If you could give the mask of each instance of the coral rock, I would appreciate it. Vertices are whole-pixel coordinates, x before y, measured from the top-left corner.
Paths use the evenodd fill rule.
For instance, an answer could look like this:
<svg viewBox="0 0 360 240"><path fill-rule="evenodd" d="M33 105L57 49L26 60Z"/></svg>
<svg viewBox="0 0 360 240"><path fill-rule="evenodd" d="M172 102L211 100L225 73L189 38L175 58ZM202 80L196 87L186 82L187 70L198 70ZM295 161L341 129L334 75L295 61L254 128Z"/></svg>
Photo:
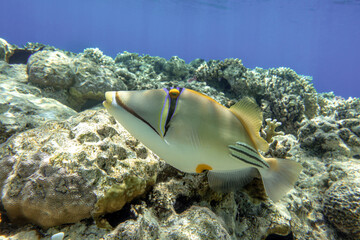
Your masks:
<svg viewBox="0 0 360 240"><path fill-rule="evenodd" d="M40 51L32 55L28 61L27 66L27 72L29 76L29 82L37 85L43 87L52 87L56 89L69 88L74 82L74 74L72 66L72 62L71 58L67 56L63 53L59 51Z"/></svg>
<svg viewBox="0 0 360 240"><path fill-rule="evenodd" d="M128 89L121 79L116 78L116 76L113 71L109 68L103 65L97 64L95 61L96 59L88 57L88 51L83 56L81 54L74 59L74 73L75 83L70 89L70 94L74 97L78 99L87 99L102 100L104 97L104 92L108 91L123 90ZM106 61L104 60L96 60L99 61Z"/></svg>
<svg viewBox="0 0 360 240"><path fill-rule="evenodd" d="M8 62L11 56L16 48L16 46L10 44L5 40L1 38L0 39L0 61L4 61Z"/></svg>
<svg viewBox="0 0 360 240"><path fill-rule="evenodd" d="M96 218L107 213L120 210L125 204L143 193L156 182L158 159L152 153L144 154L143 146L132 137L103 110L99 111L86 111L63 122L48 122L42 126L15 135L0 148L0 165L11 171L7 175L7 179L2 179L2 194L1 201L10 219L15 222L32 222L45 228L66 223L73 223L92 216Z"/></svg>
<svg viewBox="0 0 360 240"><path fill-rule="evenodd" d="M360 239L360 201L359 203L360 195L360 183L359 179L355 179L351 180L345 178L345 179L336 182L326 191L324 201L324 208L325 214L328 219L336 228L342 232L347 234L355 239Z"/></svg>
<svg viewBox="0 0 360 240"><path fill-rule="evenodd" d="M304 122L302 127L299 130L298 136L302 147L311 151L315 153L322 154L330 152L334 154L341 154L345 156L350 156L355 155L360 153L360 139L357 134L358 134L357 130L360 125L360 119L347 119L338 121L328 118L323 118L319 117L312 120Z"/></svg>
<svg viewBox="0 0 360 240"><path fill-rule="evenodd" d="M19 73L16 75L12 75L10 70L8 74L0 74L0 80L3 76L7 80L0 81L0 143L5 142L9 137L15 133L40 126L41 125L50 120L63 120L75 114L77 112L53 99L42 97L40 89L30 85L26 84L26 78L22 76L21 72L26 75L24 67L17 66L16 68Z"/></svg>

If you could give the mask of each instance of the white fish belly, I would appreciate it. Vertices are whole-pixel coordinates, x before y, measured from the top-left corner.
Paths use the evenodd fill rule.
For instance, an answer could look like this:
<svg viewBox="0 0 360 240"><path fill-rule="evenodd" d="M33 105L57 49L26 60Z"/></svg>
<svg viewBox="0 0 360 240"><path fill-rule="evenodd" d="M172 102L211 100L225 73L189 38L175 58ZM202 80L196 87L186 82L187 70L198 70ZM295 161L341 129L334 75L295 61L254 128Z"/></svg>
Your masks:
<svg viewBox="0 0 360 240"><path fill-rule="evenodd" d="M162 158L169 164L178 169L185 172L192 173L196 173L196 168L201 164L205 164L211 167L215 171L226 171L244 168L251 166L231 156L227 149L223 151L218 151L209 147L207 148L195 148L188 145L182 145L178 144L175 146L169 146L166 151L157 154Z"/></svg>

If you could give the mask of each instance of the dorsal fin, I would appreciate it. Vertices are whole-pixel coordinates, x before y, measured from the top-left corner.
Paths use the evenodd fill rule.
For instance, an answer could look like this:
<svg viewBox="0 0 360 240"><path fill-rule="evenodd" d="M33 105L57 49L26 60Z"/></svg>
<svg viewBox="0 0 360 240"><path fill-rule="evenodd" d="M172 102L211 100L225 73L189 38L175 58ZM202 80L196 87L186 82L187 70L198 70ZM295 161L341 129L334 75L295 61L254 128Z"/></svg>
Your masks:
<svg viewBox="0 0 360 240"><path fill-rule="evenodd" d="M259 133L262 123L263 119L263 115L261 110L253 98L245 97L235 104L230 107L230 111L239 119L247 131L257 149L259 149L262 151L267 152L269 147L268 143L261 137Z"/></svg>

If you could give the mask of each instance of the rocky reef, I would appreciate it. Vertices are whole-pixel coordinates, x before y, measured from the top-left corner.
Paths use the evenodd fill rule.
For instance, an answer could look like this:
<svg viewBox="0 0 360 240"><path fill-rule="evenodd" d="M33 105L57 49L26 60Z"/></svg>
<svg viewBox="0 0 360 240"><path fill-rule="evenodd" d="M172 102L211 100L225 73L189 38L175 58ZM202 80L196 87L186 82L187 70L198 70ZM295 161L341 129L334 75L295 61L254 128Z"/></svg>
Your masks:
<svg viewBox="0 0 360 240"><path fill-rule="evenodd" d="M76 54L36 43L29 43L22 48L0 40L0 239L52 239L122 239L333 239L360 239L360 101L356 98L343 99L330 93L317 93L309 77L299 75L289 68L264 69L247 69L239 59L226 59L222 61L196 59L188 64L177 56L169 59L125 52L120 54L114 59L105 55L98 49L85 49L83 53ZM228 107L247 95L255 99L264 112L262 135L270 144L270 150L263 155L277 157L287 157L302 164L303 170L294 188L279 201L274 203L265 196L261 180L256 178L241 191L229 193L218 193L210 189L204 174L186 174L168 165L132 136L104 110L100 104L104 99L104 92L111 90L132 90L168 87L185 87L204 93Z"/></svg>

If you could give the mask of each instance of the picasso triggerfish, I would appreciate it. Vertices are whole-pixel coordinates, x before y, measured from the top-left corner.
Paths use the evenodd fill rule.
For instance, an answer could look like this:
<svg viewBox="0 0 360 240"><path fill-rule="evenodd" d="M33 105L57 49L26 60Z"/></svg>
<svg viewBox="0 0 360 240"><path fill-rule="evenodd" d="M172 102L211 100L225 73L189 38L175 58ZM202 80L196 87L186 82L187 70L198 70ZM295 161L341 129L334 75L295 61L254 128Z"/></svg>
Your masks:
<svg viewBox="0 0 360 240"><path fill-rule="evenodd" d="M263 119L261 110L253 99L246 97L229 108L223 106L211 98L196 91L184 88L159 89L135 91L118 91L106 92L106 100L102 103L112 115L136 138L169 164L182 171L189 173L200 173L207 170L210 188L220 191L237 190L250 181L255 176L260 174L267 194L273 201L277 201L292 188L302 168L300 164L289 159L265 158L258 151L266 152L270 146L259 134Z"/></svg>

